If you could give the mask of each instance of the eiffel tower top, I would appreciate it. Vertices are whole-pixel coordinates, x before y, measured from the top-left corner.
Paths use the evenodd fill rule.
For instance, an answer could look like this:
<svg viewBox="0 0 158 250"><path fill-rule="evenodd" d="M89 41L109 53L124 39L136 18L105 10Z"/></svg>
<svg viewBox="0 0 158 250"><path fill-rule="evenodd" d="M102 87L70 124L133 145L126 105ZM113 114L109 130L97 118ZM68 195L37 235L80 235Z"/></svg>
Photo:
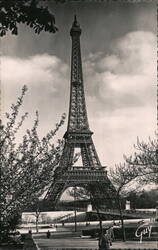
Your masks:
<svg viewBox="0 0 158 250"><path fill-rule="evenodd" d="M71 32L70 30L70 34L72 37L74 33L75 35L75 33L80 35L81 33L81 31L80 24L78 23L76 15L74 15L74 21L72 25Z"/></svg>
<svg viewBox="0 0 158 250"><path fill-rule="evenodd" d="M70 29L70 33L72 40L72 46L71 67L71 79L70 102L69 111L68 126L66 134L67 135L71 133L84 134L91 135L92 133L89 128L86 106L85 101L84 86L83 82L82 63L81 55L80 42L81 29L75 14L71 30Z"/></svg>

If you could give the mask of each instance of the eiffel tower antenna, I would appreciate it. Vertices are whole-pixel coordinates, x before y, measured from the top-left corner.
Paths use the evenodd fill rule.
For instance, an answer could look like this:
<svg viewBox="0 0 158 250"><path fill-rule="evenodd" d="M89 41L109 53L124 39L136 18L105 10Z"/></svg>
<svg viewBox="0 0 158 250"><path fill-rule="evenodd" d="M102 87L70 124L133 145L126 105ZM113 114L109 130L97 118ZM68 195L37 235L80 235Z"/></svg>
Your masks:
<svg viewBox="0 0 158 250"><path fill-rule="evenodd" d="M77 22L77 17L75 13L74 18L74 22Z"/></svg>
<svg viewBox="0 0 158 250"><path fill-rule="evenodd" d="M105 196L111 199L111 192L116 193L110 181L107 176L107 173L104 168L101 164L98 156L93 142L92 137L93 132L90 130L88 121L85 98L83 77L82 68L81 52L80 45L80 36L82 31L79 23L75 14L73 23L70 31L70 35L72 40L71 70L70 89L70 93L69 112L67 130L64 135L65 143L62 155L60 161L59 166L55 169L54 179L46 197L52 201L55 207L57 202L60 198L63 192L69 187L77 186L78 185L83 187L90 191L92 195L103 200ZM83 166L73 166L74 151L76 148L80 148Z"/></svg>

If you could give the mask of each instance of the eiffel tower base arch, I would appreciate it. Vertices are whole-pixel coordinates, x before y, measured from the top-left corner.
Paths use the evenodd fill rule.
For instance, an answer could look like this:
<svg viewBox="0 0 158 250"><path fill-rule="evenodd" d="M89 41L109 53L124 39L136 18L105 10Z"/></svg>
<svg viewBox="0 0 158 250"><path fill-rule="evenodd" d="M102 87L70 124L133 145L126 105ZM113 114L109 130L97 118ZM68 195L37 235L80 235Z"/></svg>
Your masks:
<svg viewBox="0 0 158 250"><path fill-rule="evenodd" d="M100 205L104 205L108 202L112 205L115 198L115 191L113 186L109 180L106 175L106 172L102 169L97 169L99 170L93 169L94 170L86 169L84 168L86 167L74 167L71 169L66 171L61 177L56 179L51 187L48 194L49 196L49 200L52 204L54 209L55 209L56 205L60 199L65 190L71 187L81 187L85 189L90 195L92 197L93 201L96 201L100 203Z"/></svg>

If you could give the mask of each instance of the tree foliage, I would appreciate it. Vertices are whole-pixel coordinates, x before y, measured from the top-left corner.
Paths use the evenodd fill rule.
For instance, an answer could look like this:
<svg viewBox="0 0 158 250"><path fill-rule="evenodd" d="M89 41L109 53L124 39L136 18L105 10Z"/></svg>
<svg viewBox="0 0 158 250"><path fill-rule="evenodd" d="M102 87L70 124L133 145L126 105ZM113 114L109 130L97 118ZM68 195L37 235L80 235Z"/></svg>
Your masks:
<svg viewBox="0 0 158 250"><path fill-rule="evenodd" d="M138 138L137 142L137 146L136 144L135 147L137 151L134 155L128 157L124 156L125 160L125 163L116 165L115 168L111 169L109 173L110 177L111 180L115 187L117 191L118 201L121 219L123 229L124 225L122 213L121 194L127 195L127 193L135 190L138 188L136 184L140 185L145 184L143 185L154 183L154 184L158 184L158 147L157 140L151 140L149 137L149 142L147 143L146 143L142 141L141 143ZM124 233L124 239L125 237L125 231Z"/></svg>
<svg viewBox="0 0 158 250"><path fill-rule="evenodd" d="M126 199L130 201L131 207L131 208L136 209L142 209L155 208L157 205L158 198L158 194L157 189L152 189L150 190L145 190L133 191L128 194L128 196L126 196Z"/></svg>
<svg viewBox="0 0 158 250"><path fill-rule="evenodd" d="M139 174L139 172L137 171L135 171L135 167L133 165L129 165L125 163L123 164L119 164L114 167L116 168L111 168L109 172L109 177L114 186L115 186L117 194L117 200L118 208L120 213L120 217L122 229L122 237L125 242L126 239L124 223L124 220L122 211L123 207L122 201L123 195L127 194L130 190L131 192L131 187L132 185L132 189L136 189L136 185L134 184L133 186L133 182L138 178Z"/></svg>
<svg viewBox="0 0 158 250"><path fill-rule="evenodd" d="M43 30L47 32L55 33L58 30L55 24L55 18L54 16L49 9L46 3L46 0L0 0L0 36L5 36L6 32L10 31L12 34L17 35L18 33L18 24L22 23L28 26L29 26L38 34Z"/></svg>
<svg viewBox="0 0 158 250"><path fill-rule="evenodd" d="M138 176L138 172L135 172L135 169L132 165L130 166L127 164L126 163L122 164L121 163L117 165L116 164L115 168L111 168L109 171L109 177L116 189L117 193L117 195L119 195L125 191L127 187L129 190L129 187L133 180L135 180Z"/></svg>
<svg viewBox="0 0 158 250"><path fill-rule="evenodd" d="M39 123L38 112L36 112L36 118L31 130L27 129L26 133L19 144L16 140L17 134L27 116L27 112L21 117L21 121L17 122L20 107L21 107L25 93L27 89L24 85L21 96L18 99L16 104L11 106L11 112L6 114L7 121L5 126L1 121L0 132L0 196L0 214L1 222L7 226L15 215L21 212L26 207L33 202L45 192L53 180L54 171L58 165L64 141L58 140L56 147L53 143L54 136L63 123L65 118L65 114L62 115L61 121L57 124L55 129L48 132L41 140L38 135L37 128Z"/></svg>
<svg viewBox="0 0 158 250"><path fill-rule="evenodd" d="M137 143L138 144L134 145L136 150L137 150L135 154L128 157L126 156L124 156L127 164L128 164L128 166L133 168L135 172L137 172L139 175L139 179L138 179L141 184L158 184L158 142L157 138L155 139L153 139L149 138L148 142L141 141L138 139L137 138Z"/></svg>
<svg viewBox="0 0 158 250"><path fill-rule="evenodd" d="M127 188L130 192L129 186L135 181L135 184L137 183L136 182L140 185L145 184L143 185L150 184L158 184L158 148L157 139L153 140L152 141L149 137L149 141L147 143L143 141L141 143L139 139L137 139L137 144L135 145L134 146L137 151L133 155L129 156L128 157L124 155L125 161L124 163L121 163L110 169L109 174L111 180L117 190L117 192L121 192ZM133 186L134 189L136 185L134 185Z"/></svg>

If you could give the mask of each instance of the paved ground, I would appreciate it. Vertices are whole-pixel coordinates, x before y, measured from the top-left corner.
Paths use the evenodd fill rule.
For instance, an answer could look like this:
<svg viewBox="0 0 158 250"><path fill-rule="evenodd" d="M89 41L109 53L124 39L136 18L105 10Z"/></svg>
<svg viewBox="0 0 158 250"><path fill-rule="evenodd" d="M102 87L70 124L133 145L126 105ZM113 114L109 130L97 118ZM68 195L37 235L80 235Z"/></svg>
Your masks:
<svg viewBox="0 0 158 250"><path fill-rule="evenodd" d="M40 239L35 238L35 241L41 250L49 249L50 250L54 248L90 248L97 249L98 247L98 241L95 239L85 239L79 238L75 237L77 238L71 238L61 239L63 238L57 239L53 238L47 239L46 238ZM142 249L158 249L158 243L156 242L145 242L141 243L132 241L127 241L129 242L113 242L113 244L110 249L116 249L120 248L123 249L127 248Z"/></svg>
<svg viewBox="0 0 158 250"><path fill-rule="evenodd" d="M23 248L24 247L12 246L0 246L0 250L22 250Z"/></svg>

